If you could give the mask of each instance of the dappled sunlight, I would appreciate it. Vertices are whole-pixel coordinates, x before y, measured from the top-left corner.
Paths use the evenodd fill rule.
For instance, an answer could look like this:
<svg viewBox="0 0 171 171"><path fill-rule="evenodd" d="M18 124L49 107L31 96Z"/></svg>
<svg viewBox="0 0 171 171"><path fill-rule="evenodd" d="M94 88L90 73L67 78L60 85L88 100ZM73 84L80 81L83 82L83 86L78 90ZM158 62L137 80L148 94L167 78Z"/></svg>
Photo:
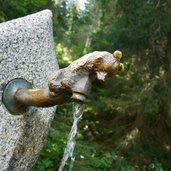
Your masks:
<svg viewBox="0 0 171 171"><path fill-rule="evenodd" d="M127 133L125 137L121 143L123 146L127 146L130 145L135 142L138 137L140 136L140 132L138 128L135 128L132 130L128 133Z"/></svg>
<svg viewBox="0 0 171 171"><path fill-rule="evenodd" d="M65 63L66 65L72 63L73 59L72 58L72 51L66 47L65 47L60 43L57 44L55 49L58 57L59 62L61 63Z"/></svg>

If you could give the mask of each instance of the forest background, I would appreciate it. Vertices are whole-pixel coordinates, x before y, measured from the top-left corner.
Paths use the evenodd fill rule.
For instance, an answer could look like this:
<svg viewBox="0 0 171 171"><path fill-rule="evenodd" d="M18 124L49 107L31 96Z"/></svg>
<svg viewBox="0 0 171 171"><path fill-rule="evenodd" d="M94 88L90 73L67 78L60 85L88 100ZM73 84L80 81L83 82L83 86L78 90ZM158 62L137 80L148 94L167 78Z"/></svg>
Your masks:
<svg viewBox="0 0 171 171"><path fill-rule="evenodd" d="M91 93L86 105L86 109L83 118L79 124L79 131L77 135L77 142L75 152L76 159L73 170L78 171L171 171L171 89L170 85L171 81L171 0L88 0L84 1L73 0L0 0L0 22L2 22L27 15L45 9L50 9L53 13L53 28L54 32L55 48L60 68L68 66L72 61L77 59L85 54L96 50L103 51L113 52L118 49L123 52L123 57L122 61L125 66L125 72L108 79L105 84L94 83ZM34 171L56 171L60 164L67 141L67 137L72 124L72 104L67 104L57 107L57 111L50 131L46 142L34 169Z"/></svg>

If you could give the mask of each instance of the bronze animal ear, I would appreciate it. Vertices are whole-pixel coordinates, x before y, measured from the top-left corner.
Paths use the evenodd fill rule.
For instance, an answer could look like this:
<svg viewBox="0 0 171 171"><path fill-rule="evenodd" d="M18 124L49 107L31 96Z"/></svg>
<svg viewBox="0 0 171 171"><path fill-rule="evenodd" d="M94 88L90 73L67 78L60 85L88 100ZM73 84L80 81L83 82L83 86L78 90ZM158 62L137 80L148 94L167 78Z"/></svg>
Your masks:
<svg viewBox="0 0 171 171"><path fill-rule="evenodd" d="M116 50L113 54L114 58L118 59L119 61L122 57L122 52L118 50Z"/></svg>

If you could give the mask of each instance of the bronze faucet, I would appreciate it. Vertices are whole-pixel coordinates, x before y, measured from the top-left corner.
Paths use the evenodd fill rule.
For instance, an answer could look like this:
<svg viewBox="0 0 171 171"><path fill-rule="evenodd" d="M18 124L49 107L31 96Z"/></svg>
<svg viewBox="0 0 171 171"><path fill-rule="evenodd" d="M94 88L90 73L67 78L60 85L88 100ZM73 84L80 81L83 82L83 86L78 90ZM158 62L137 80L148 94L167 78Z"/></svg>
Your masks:
<svg viewBox="0 0 171 171"><path fill-rule="evenodd" d="M112 54L105 51L101 52L99 51L95 51L84 56L80 58L72 63L67 67L63 69L60 69L50 75L48 79L48 87L40 89L32 89L32 85L27 81L20 78L14 79L7 83L6 87L4 89L2 97L2 101L10 113L15 115L22 114L29 109L30 106L44 107L48 107L62 104L73 101L82 102L86 99L90 91L92 82L96 79L98 80L105 81L105 78L114 74L120 71L124 70L124 67L120 60L122 56L122 52L116 51Z"/></svg>

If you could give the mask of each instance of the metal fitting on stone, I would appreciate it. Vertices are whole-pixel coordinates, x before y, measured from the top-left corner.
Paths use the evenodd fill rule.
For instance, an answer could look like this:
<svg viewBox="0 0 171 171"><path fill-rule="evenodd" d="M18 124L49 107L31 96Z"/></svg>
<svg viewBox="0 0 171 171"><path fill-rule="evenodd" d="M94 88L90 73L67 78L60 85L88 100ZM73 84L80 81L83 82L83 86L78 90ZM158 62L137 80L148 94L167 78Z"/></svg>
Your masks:
<svg viewBox="0 0 171 171"><path fill-rule="evenodd" d="M73 101L80 102L84 102L88 95L90 91L92 82L96 79L101 81L105 81L106 77L114 74L120 71L124 70L124 65L120 61L122 56L122 52L116 51L112 54L108 52L104 51L103 52L95 51L84 56L70 64L68 67L59 70L55 72L49 76L48 84L48 88L34 89L32 88L32 84L27 81L23 79L19 78L12 80L8 83L4 89L2 99L3 103L11 114L22 114L28 110L29 110L30 106L43 107L48 107L62 104L67 103Z"/></svg>

